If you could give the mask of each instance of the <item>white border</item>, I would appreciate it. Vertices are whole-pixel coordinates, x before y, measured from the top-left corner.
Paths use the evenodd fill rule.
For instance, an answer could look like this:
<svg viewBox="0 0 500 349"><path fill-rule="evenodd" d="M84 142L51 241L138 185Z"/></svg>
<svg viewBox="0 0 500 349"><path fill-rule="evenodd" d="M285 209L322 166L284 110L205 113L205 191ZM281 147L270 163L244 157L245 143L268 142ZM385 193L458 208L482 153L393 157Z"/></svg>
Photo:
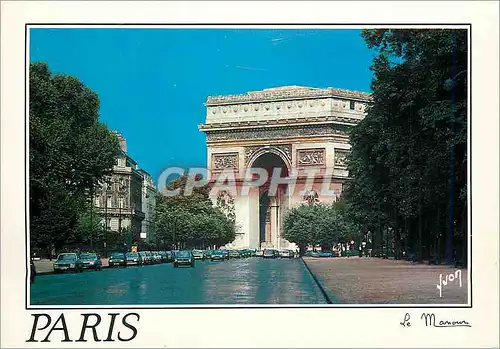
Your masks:
<svg viewBox="0 0 500 349"><path fill-rule="evenodd" d="M1 68L2 95L1 99L2 203L1 286L1 344L5 347L38 347L43 343L26 343L32 324L31 314L41 311L25 311L24 293L12 285L24 284L26 271L23 263L15 263L26 248L24 241L24 214L22 168L24 162L21 135L24 111L23 77L24 65L24 23L48 22L95 23L186 22L197 23L238 22L382 23L395 22L406 23L472 23L472 86L474 90L472 110L474 121L469 136L473 137L472 158L474 169L472 181L474 192L469 194L474 204L473 221L474 288L472 309L429 309L440 318L465 319L474 327L443 330L419 326L417 319L411 329L398 325L407 311L416 319L425 309L345 309L341 310L309 308L299 309L209 309L136 310L141 316L138 336L131 342L98 343L104 347L330 347L477 347L493 347L498 346L498 197L498 41L498 3L465 1L457 2L236 2L41 2L3 2L1 14L2 61ZM98 312L103 316L110 312L88 307L86 311L64 310L73 340L79 336L82 312ZM61 343L54 337L47 347L92 347L97 343ZM58 317L62 311L43 311ZM193 326L182 326L182 319Z"/></svg>
<svg viewBox="0 0 500 349"><path fill-rule="evenodd" d="M468 253L467 282L468 286L467 295L468 299L467 304L441 304L437 303L411 304L315 304L308 305L294 304L281 304L271 305L261 304L219 305L209 304L187 305L160 304L156 305L112 305L94 305L90 306L78 305L46 305L42 306L30 304L29 280L26 280L27 288L27 309L34 309L76 309L88 307L97 308L148 309L168 309L193 308L197 309L204 308L307 308L401 308L406 307L410 308L439 307L467 308L471 306L471 260L470 256L471 230L471 207L469 203L468 210ZM468 46L470 51L470 34L469 25L385 25L381 26L339 25L316 26L312 25L284 25L272 26L250 25L242 26L231 24L229 25L133 25L80 25L74 26L79 28L98 29L96 28L123 29L188 29L198 28L209 29L260 29L269 28L274 29L279 28L283 30L291 29L302 30L309 30L313 28L333 30L375 28L380 27L403 28L455 28L468 30ZM26 75L29 83L29 60L30 54L29 47L30 29L37 28L60 28L60 25L29 25L27 29L26 58ZM468 123L468 154L471 154L470 143L470 107L470 102L467 108ZM469 59L467 72L469 88L468 97L470 101L470 82L471 72ZM26 105L29 106L29 87L27 82ZM27 264L29 260L30 247L28 243L26 250ZM471 161L468 161L468 185L470 181L470 167ZM29 188L29 176L26 176L26 187ZM27 144L26 150L26 156L29 160L29 149ZM469 201L470 203L470 184L467 188ZM29 115L26 115L26 124L29 124ZM26 240L30 242L29 232L27 232ZM72 26L64 25L63 28L75 28ZM25 198L29 203L29 192ZM27 132L27 142L29 142L29 136ZM29 227L29 213L27 219Z"/></svg>

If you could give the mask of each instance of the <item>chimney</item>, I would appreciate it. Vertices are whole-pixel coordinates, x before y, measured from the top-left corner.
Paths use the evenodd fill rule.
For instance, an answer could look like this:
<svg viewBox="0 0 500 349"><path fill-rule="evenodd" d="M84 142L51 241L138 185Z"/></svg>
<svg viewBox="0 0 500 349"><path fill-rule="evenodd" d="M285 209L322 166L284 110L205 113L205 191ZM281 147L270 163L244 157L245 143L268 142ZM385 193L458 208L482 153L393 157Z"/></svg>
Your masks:
<svg viewBox="0 0 500 349"><path fill-rule="evenodd" d="M119 138L120 146L121 150L126 153L127 153L127 147L126 140L119 132L113 131L118 138Z"/></svg>

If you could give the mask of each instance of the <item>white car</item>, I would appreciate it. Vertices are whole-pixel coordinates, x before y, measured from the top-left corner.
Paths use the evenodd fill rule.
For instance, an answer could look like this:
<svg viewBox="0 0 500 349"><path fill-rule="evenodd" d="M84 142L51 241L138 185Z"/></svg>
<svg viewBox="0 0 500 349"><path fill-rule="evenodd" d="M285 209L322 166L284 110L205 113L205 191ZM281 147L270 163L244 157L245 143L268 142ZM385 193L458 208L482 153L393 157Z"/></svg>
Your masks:
<svg viewBox="0 0 500 349"><path fill-rule="evenodd" d="M258 250L255 252L255 256L260 257L264 256L263 255L263 251L262 250Z"/></svg>
<svg viewBox="0 0 500 349"><path fill-rule="evenodd" d="M289 250L281 250L279 253L280 258L294 258L294 257L293 253Z"/></svg>

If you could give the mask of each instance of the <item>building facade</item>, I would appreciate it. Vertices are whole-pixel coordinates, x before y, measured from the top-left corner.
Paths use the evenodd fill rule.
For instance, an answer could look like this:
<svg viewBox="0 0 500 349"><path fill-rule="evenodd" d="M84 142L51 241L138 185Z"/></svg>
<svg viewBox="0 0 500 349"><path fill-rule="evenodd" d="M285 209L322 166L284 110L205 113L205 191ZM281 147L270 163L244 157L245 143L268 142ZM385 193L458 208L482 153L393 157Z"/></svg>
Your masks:
<svg viewBox="0 0 500 349"><path fill-rule="evenodd" d="M156 204L156 188L154 184L153 180L150 174L144 170L139 170L143 177L142 190L142 211L144 214L144 220L142 221L141 232L141 239L149 243L154 243L154 233L152 224L153 220L153 215L155 210Z"/></svg>
<svg viewBox="0 0 500 349"><path fill-rule="evenodd" d="M208 166L211 174L212 192L212 199L215 203L219 195L233 196L237 227L237 237L229 247L240 248L259 248L263 247L286 248L297 248L282 237L283 218L292 207L309 201L332 202L339 197L348 175L345 159L350 149L349 130L364 118L366 106L371 101L368 93L329 88L324 89L296 86L286 86L238 95L224 96L209 96L206 102L206 122L198 127L206 136ZM277 168L281 177L293 180L294 186L285 181L275 191L270 190L270 180L258 187L251 187L243 190L245 177L252 168L266 169L269 179ZM223 185L218 189L217 174L233 170L237 190L228 193L227 187ZM326 192L324 182L329 182Z"/></svg>
<svg viewBox="0 0 500 349"><path fill-rule="evenodd" d="M128 231L129 235L126 240L127 245L138 242L142 228L142 223L145 217L142 200L142 189L144 178L136 162L128 155L125 138L119 134L116 135L120 138L121 153L116 159L112 175L105 180L98 191L94 199L94 206L103 218L103 225L107 234L117 233L121 231ZM112 235L108 239L112 241Z"/></svg>

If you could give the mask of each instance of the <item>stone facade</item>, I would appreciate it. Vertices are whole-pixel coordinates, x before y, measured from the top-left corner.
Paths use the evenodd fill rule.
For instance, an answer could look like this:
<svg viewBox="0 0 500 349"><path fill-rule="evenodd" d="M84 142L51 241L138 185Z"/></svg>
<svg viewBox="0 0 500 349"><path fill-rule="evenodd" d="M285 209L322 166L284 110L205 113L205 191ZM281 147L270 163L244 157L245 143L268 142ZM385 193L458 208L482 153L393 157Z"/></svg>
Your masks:
<svg viewBox="0 0 500 349"><path fill-rule="evenodd" d="M112 175L107 178L101 185L94 198L94 208L103 218L102 224L109 233L116 232L125 229L130 229L132 242L137 242L140 237L142 226L142 222L145 217L142 200L143 174L139 171L137 163L127 154L126 141L120 134L117 134L120 139L121 153L116 159Z"/></svg>
<svg viewBox="0 0 500 349"><path fill-rule="evenodd" d="M212 173L225 169L234 169L237 179L243 179L246 169L255 166L270 166L281 167L296 179L295 188L282 186L276 195L271 197L263 205L262 195L266 188L252 188L246 196L239 192L233 193L234 197L236 217L239 233L235 241L229 246L234 248L270 246L277 248L296 248L281 237L283 217L290 208L312 200L320 202L328 202L336 199L341 193L343 184L348 178L346 159L350 148L349 141L349 133L351 128L364 118L366 107L371 101L371 96L367 93L330 88L323 89L295 86L286 86L231 96L209 96L206 102L206 122L198 127L206 134L208 163ZM321 184L326 177L334 196L322 197ZM307 183L305 174L314 170L320 175L311 183Z"/></svg>
<svg viewBox="0 0 500 349"><path fill-rule="evenodd" d="M155 210L156 204L156 188L154 184L153 180L150 174L144 170L139 170L143 177L142 190L142 211L144 214L144 220L142 221L141 232L141 239L145 240L148 243L154 243L154 232L152 228L153 216Z"/></svg>

